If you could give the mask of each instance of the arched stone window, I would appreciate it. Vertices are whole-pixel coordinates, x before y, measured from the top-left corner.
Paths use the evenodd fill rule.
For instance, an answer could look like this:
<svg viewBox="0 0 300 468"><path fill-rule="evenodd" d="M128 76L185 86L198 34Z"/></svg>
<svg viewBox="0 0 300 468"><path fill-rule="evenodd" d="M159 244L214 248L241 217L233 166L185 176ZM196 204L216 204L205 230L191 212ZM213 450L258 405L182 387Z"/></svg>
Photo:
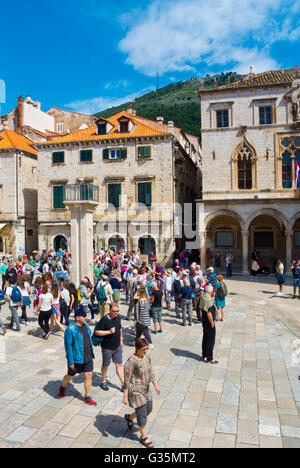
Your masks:
<svg viewBox="0 0 300 468"><path fill-rule="evenodd" d="M234 154L233 159L233 164L232 169L233 189L238 190L251 190L256 188L256 163L257 159L255 150L245 139L237 148Z"/></svg>
<svg viewBox="0 0 300 468"><path fill-rule="evenodd" d="M295 172L296 163L300 164L300 135L298 136L290 136L282 138L280 142L280 155L278 159L279 163L278 171L277 176L278 184L278 188L289 189L293 188L295 185L296 170Z"/></svg>

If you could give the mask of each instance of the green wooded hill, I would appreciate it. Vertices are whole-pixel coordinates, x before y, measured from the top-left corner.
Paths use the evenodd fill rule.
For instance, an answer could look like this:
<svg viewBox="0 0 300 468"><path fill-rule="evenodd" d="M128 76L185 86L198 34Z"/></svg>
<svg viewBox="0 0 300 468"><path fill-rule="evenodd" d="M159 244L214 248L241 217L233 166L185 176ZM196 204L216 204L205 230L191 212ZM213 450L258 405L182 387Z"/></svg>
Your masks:
<svg viewBox="0 0 300 468"><path fill-rule="evenodd" d="M180 128L185 132L199 137L201 133L201 122L200 101L198 95L198 90L200 86L200 79L196 78L192 78L188 81L183 81L169 85L156 91L146 94L141 97L136 99L135 106L136 111L139 116L153 120L158 116L163 116L166 124L169 121L174 121L175 126ZM207 75L204 79L204 86L207 88L213 88L215 77L219 86L225 85L229 78L232 83L242 78L242 76L232 72L211 76ZM111 108L95 114L98 117L108 118L118 113L131 107L131 103L127 102L119 106Z"/></svg>

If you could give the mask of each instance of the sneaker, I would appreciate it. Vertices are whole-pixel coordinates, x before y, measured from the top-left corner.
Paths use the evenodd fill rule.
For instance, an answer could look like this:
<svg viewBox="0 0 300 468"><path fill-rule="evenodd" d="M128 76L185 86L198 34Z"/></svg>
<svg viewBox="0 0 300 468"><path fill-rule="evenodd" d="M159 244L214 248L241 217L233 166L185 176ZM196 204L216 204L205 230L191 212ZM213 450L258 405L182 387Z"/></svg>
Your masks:
<svg viewBox="0 0 300 468"><path fill-rule="evenodd" d="M163 333L163 330L160 330L156 333L161 333L159 334Z"/></svg>
<svg viewBox="0 0 300 468"><path fill-rule="evenodd" d="M279 292L275 295L279 296L283 296L283 293Z"/></svg>
<svg viewBox="0 0 300 468"><path fill-rule="evenodd" d="M93 406L97 406L97 403L90 397L86 397L84 402L86 405Z"/></svg>
<svg viewBox="0 0 300 468"><path fill-rule="evenodd" d="M107 391L109 391L109 388L106 381L104 382L102 382L100 386L102 390Z"/></svg>
<svg viewBox="0 0 300 468"><path fill-rule="evenodd" d="M218 364L218 361L215 359L211 359L213 360L208 360L207 362L214 365Z"/></svg>
<svg viewBox="0 0 300 468"><path fill-rule="evenodd" d="M65 390L61 385L59 388L59 398L64 398L65 396Z"/></svg>
<svg viewBox="0 0 300 468"><path fill-rule="evenodd" d="M45 340L47 340L51 334L50 330L44 337Z"/></svg>
<svg viewBox="0 0 300 468"><path fill-rule="evenodd" d="M29 325L29 323L27 322L25 322L25 326L28 327Z"/></svg>

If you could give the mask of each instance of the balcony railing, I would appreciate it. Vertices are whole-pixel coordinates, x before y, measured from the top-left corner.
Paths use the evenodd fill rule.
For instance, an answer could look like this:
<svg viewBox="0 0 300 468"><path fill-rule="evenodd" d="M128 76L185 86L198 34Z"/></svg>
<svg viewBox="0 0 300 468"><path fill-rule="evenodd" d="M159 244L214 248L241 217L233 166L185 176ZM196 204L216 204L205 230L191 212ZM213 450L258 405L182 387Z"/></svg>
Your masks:
<svg viewBox="0 0 300 468"><path fill-rule="evenodd" d="M64 201L67 202L86 201L99 202L99 187L91 184L79 184L75 185L69 185L65 186L64 195Z"/></svg>

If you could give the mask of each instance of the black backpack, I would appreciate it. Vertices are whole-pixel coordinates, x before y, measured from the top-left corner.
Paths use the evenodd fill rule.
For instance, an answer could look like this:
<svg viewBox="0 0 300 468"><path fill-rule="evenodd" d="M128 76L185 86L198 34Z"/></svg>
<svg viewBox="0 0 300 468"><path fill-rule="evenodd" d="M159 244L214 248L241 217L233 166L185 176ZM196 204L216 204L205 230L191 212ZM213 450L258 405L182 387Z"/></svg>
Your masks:
<svg viewBox="0 0 300 468"><path fill-rule="evenodd" d="M176 294L180 294L182 286L181 287L181 283L180 280L176 279L176 281L175 279L173 285L173 289L175 293Z"/></svg>

